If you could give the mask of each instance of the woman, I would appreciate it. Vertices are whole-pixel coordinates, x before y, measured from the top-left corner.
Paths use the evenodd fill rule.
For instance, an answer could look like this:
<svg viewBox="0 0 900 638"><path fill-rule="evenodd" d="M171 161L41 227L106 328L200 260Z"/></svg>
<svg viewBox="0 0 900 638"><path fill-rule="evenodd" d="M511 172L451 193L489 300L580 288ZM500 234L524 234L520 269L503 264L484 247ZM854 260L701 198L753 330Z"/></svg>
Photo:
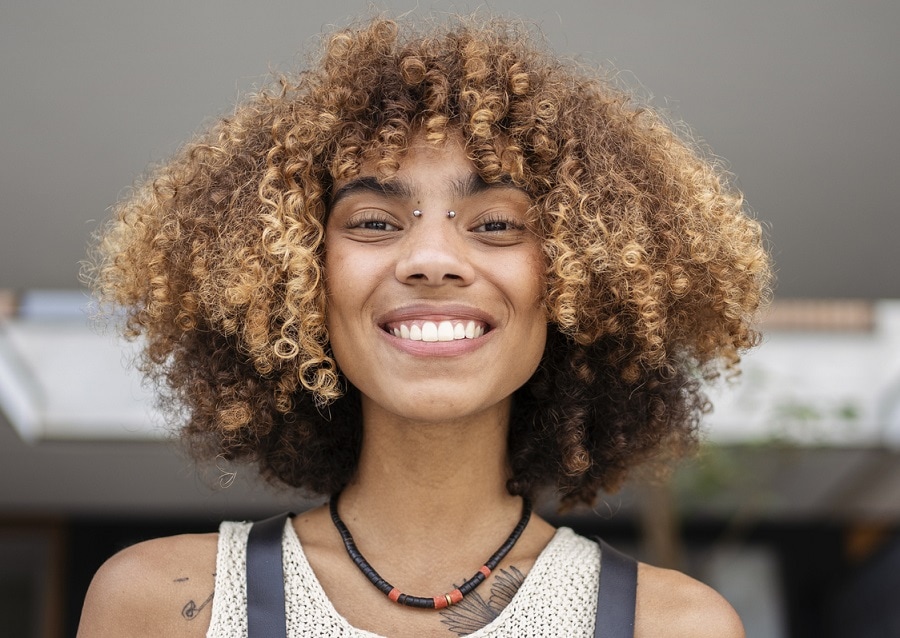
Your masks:
<svg viewBox="0 0 900 638"><path fill-rule="evenodd" d="M183 431L198 455L253 460L271 480L331 499L329 504L274 525L284 571L277 585L289 636L591 636L606 606L598 601L599 545L530 515L530 497L554 487L565 505L594 502L599 491L614 491L637 463L687 450L707 404L699 383L736 369L740 353L758 339L749 324L766 295L770 270L757 223L743 215L740 195L650 112L601 80L536 49L524 33L507 23L457 23L442 33L377 21L332 35L318 66L250 100L180 152L119 208L99 245L94 280L104 298L127 309L127 334L146 338L144 369L167 388L167 405L189 416ZM247 586L247 524L223 523L219 534L158 539L123 550L100 569L87 596L79 636L247 636L248 597L256 601L255 558ZM634 636L741 636L741 622L719 594L682 574L638 565ZM597 635L616 635L600 621Z"/></svg>

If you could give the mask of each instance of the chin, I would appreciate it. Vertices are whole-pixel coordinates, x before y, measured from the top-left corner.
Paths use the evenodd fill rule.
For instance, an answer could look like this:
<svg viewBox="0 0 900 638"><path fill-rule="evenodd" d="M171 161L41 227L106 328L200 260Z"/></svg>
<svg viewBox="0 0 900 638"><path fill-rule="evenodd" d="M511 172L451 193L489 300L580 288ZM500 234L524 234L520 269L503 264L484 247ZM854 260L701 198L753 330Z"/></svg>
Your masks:
<svg viewBox="0 0 900 638"><path fill-rule="evenodd" d="M447 387L442 387L440 393L429 396L429 393L416 393L407 400L399 401L395 399L376 409L385 410L404 420L426 424L445 424L457 421L477 420L495 414L508 414L509 399L504 399L498 403L484 402L462 402L458 399L465 394L461 391L448 391Z"/></svg>

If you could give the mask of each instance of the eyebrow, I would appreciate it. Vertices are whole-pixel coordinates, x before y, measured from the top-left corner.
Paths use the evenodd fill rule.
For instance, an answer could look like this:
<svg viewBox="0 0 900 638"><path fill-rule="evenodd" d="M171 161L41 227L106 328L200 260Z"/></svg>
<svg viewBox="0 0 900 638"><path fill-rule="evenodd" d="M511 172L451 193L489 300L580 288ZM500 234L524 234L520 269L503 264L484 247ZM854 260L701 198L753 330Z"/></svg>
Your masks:
<svg viewBox="0 0 900 638"><path fill-rule="evenodd" d="M333 207L342 199L356 193L367 192L398 199L410 199L415 195L413 186L407 181L396 179L380 181L375 176L363 176L351 180L336 190L329 206ZM451 179L448 184L449 190L456 199L463 199L474 196L488 190L500 188L507 189L522 190L513 184L512 179L505 175L495 182L487 182L478 173L472 173L461 179Z"/></svg>
<svg viewBox="0 0 900 638"><path fill-rule="evenodd" d="M487 182L478 173L472 173L462 180L451 180L450 189L454 196L459 199L463 199L474 196L488 190L499 188L521 190L513 184L511 177L507 175L501 176L499 180L495 182Z"/></svg>
<svg viewBox="0 0 900 638"><path fill-rule="evenodd" d="M389 180L383 182L372 176L365 176L353 179L336 190L330 204L332 208L342 199L352 194L360 192L366 192L375 193L394 198L410 198L413 193L409 184L400 180Z"/></svg>

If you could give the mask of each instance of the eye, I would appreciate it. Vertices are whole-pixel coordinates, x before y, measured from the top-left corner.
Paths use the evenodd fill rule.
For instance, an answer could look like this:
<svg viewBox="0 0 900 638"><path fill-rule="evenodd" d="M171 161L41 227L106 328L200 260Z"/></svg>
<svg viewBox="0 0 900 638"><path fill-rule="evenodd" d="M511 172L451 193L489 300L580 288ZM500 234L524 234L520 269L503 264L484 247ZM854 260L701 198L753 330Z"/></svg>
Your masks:
<svg viewBox="0 0 900 638"><path fill-rule="evenodd" d="M381 213L373 211L367 211L352 217L347 223L347 229L376 232L392 232L400 230L400 227L396 225L390 217Z"/></svg>
<svg viewBox="0 0 900 638"><path fill-rule="evenodd" d="M525 225L520 221L500 216L502 217L490 218L486 220L480 225L473 228L473 232L480 233L499 233L513 231L520 231L525 230Z"/></svg>
<svg viewBox="0 0 900 638"><path fill-rule="evenodd" d="M354 227L367 230L384 231L394 231L399 230L395 225L383 220L370 220L361 222Z"/></svg>
<svg viewBox="0 0 900 638"><path fill-rule="evenodd" d="M504 221L493 221L483 224L476 228L476 232L491 232L504 231L509 229L509 223Z"/></svg>

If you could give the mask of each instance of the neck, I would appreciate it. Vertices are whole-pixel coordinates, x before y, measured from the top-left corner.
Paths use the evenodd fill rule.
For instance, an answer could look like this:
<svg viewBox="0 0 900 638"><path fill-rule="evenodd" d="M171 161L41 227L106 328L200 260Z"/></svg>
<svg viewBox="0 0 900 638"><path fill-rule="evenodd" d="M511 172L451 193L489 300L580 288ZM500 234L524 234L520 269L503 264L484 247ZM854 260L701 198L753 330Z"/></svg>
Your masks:
<svg viewBox="0 0 900 638"><path fill-rule="evenodd" d="M521 499L507 494L506 485L509 473L506 455L510 402L505 402L482 414L464 419L440 422L411 422L386 413L364 402L364 435L357 475L344 491L341 500L341 511L350 526L364 525L368 534L391 536L394 540L409 543L463 533L470 535L482 528L506 527L521 514Z"/></svg>

